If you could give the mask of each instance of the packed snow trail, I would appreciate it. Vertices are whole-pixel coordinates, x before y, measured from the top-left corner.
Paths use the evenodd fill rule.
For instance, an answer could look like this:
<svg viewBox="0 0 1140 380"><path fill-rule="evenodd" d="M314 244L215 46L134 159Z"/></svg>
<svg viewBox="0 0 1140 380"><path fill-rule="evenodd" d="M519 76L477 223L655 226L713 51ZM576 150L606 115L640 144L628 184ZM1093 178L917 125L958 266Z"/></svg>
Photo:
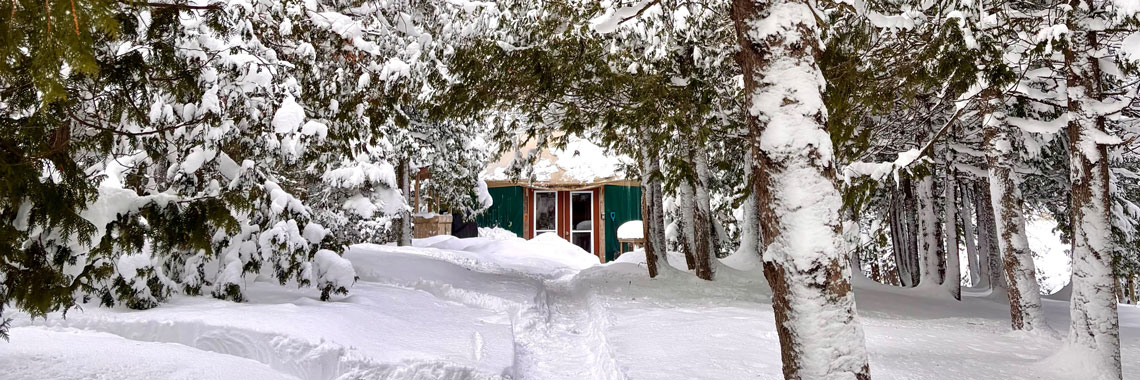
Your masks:
<svg viewBox="0 0 1140 380"><path fill-rule="evenodd" d="M626 378L619 369L605 334L607 318L603 307L599 305L584 287L575 285L571 278L545 281L531 306L520 311L513 324L515 339L515 361L513 367L513 378L520 380L573 380L577 379L602 380L622 380Z"/></svg>
<svg viewBox="0 0 1140 380"><path fill-rule="evenodd" d="M608 318L605 309L595 301L589 288L574 280L579 270L593 265L593 257L574 257L576 247L557 241L534 249L555 253L553 257L525 252L517 252L530 257L497 265L498 260L481 256L476 253L500 255L505 251L502 243L452 239L438 239L433 245L431 241L419 242L422 247L413 249L382 246L368 246L369 253L359 252L347 256L357 264L361 279L397 286L409 286L455 302L510 314L514 354L511 367L505 371L514 380L620 380L625 378L619 369L604 335ZM425 269L423 260L424 256L445 261ZM468 274L444 269L452 265L468 269ZM519 298L524 294L532 294L528 299Z"/></svg>

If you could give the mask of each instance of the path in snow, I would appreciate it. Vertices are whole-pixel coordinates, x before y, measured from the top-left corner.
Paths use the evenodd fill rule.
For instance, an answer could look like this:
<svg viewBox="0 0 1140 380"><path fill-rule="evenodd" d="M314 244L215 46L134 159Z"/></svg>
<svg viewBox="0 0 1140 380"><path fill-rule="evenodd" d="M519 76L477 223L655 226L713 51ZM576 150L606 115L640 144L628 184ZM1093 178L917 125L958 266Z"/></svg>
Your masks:
<svg viewBox="0 0 1140 380"><path fill-rule="evenodd" d="M590 291L571 280L577 269L562 266L558 261L536 265L532 262L545 260L542 255L495 266L496 260L475 256L472 252L429 248L403 248L387 246L360 246L346 257L353 261L362 280L395 286L414 288L453 302L507 314L511 323L513 358L511 366L503 371L516 380L554 380L563 379L586 380L616 380L625 378L619 371L604 334L607 312L591 298ZM471 242L453 241L451 247L469 249L473 247L460 245ZM502 248L491 248L488 253Z"/></svg>
<svg viewBox="0 0 1140 380"><path fill-rule="evenodd" d="M520 311L512 326L515 336L515 360L513 368L513 376L520 380L573 380L584 379L607 380L622 380L626 377L621 373L605 335L607 314L586 289L575 285L570 278L545 281L532 305Z"/></svg>
<svg viewBox="0 0 1140 380"><path fill-rule="evenodd" d="M778 340L768 296L758 273L744 273L722 266L716 282L704 282L687 273L669 272L655 281L645 277L643 267L625 262L596 267L556 249L476 240L431 241L432 247L357 246L344 255L353 262L360 279L347 299L320 303L311 289L290 289L268 284L250 284L249 303L238 304L201 297L178 297L154 310L138 311L93 307L72 311L66 320L55 314L48 321L17 318L11 344L0 344L0 373L39 379L105 378L135 380L134 373L145 377L255 380L268 378L316 380L351 379L469 379L560 380L781 378ZM1071 379L1043 364L1060 346L1059 339L1008 333L1007 306L988 298L970 297L960 303L937 294L857 282L856 295L875 379ZM1125 378L1140 372L1140 309L1122 306L1121 317ZM1067 326L1067 302L1045 301L1048 322L1062 333ZM41 376L30 370L59 365L62 370ZM105 358L107 348L124 357Z"/></svg>

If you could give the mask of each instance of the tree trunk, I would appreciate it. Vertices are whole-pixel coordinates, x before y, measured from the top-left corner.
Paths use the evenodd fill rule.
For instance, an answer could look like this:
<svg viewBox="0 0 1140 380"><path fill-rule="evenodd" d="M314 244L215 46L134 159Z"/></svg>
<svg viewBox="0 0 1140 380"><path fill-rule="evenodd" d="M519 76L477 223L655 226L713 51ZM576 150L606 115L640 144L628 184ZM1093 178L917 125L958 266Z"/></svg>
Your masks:
<svg viewBox="0 0 1140 380"><path fill-rule="evenodd" d="M1124 287L1122 284L1123 279L1114 278L1113 287L1114 285L1114 290L1116 297L1116 302L1123 303L1125 299L1125 292Z"/></svg>
<svg viewBox="0 0 1140 380"><path fill-rule="evenodd" d="M883 283L883 278L881 270L881 266L879 265L878 260L870 260L871 279L878 283Z"/></svg>
<svg viewBox="0 0 1140 380"><path fill-rule="evenodd" d="M716 267L713 239L713 233L711 217L711 202L708 188L709 180L709 173L707 152L702 143L698 145L691 150L696 177L693 186L694 191L693 226L693 252L696 276L705 280L714 280Z"/></svg>
<svg viewBox="0 0 1140 380"><path fill-rule="evenodd" d="M696 270L695 250L696 222L695 223L697 205L695 200L693 187L690 182L685 181L679 184L678 189L677 209L679 212L679 219L676 223L681 236L680 241L682 251L685 257L686 265L689 270Z"/></svg>
<svg viewBox="0 0 1140 380"><path fill-rule="evenodd" d="M855 313L855 300L851 291L849 263L845 256L839 211L842 204L832 161L833 149L825 125L826 110L820 97L825 84L815 59L820 53L820 31L808 0L774 0L765 2L734 0L731 15L741 49L736 56L744 74L748 124L755 168L753 175L765 252L764 272L773 292L772 302L781 349L784 379L871 379L862 330ZM772 34L760 25L781 25L779 34Z"/></svg>
<svg viewBox="0 0 1140 380"><path fill-rule="evenodd" d="M989 286L988 281L988 276L983 275L980 257L979 258L974 219L974 210L971 192L972 187L965 184L961 184L957 187L960 191L959 201L961 210L959 217L963 227L963 243L966 249L970 276L970 286L976 288L986 288Z"/></svg>
<svg viewBox="0 0 1140 380"><path fill-rule="evenodd" d="M1003 294L1007 287L1000 250L998 244L996 221L992 205L989 178L982 178L977 183L977 188L975 192L976 208L979 219L978 227L979 247L979 252L982 263L983 270L988 276L988 281L991 289L1000 289Z"/></svg>
<svg viewBox="0 0 1140 380"><path fill-rule="evenodd" d="M650 277L657 277L664 270L668 270L668 264L666 256L663 197L659 159L654 149L648 149L651 145L650 132L647 128L639 137L642 148L641 153L642 195L643 205L642 209L643 227L643 235L648 269Z"/></svg>
<svg viewBox="0 0 1140 380"><path fill-rule="evenodd" d="M1000 219L996 224L1008 287L1012 329L1030 331L1048 328L1041 309L1040 292L1035 269L1025 230L1024 207L1017 174L1013 169L1019 164L1019 156L1012 127L1005 122L1005 109L1001 99L993 99L985 110L984 136L986 145L992 207L996 216Z"/></svg>
<svg viewBox="0 0 1140 380"><path fill-rule="evenodd" d="M943 187L944 195L944 222L943 235L945 239L946 264L943 280L943 285L955 299L961 300L961 272L959 255L957 227L957 186L956 173L953 167L954 158L952 148L947 146Z"/></svg>
<svg viewBox="0 0 1140 380"><path fill-rule="evenodd" d="M1129 277L1128 282L1129 299L1130 303L1134 305L1137 304L1137 300L1136 285L1137 279L1135 275Z"/></svg>
<svg viewBox="0 0 1140 380"><path fill-rule="evenodd" d="M933 286L942 284L940 272L941 245L936 232L940 227L938 221L934 193L934 174L929 174L918 180L915 193L918 207L918 238L919 256L921 260L921 267L920 284Z"/></svg>
<svg viewBox="0 0 1140 380"><path fill-rule="evenodd" d="M1071 17L1069 29L1075 31L1071 36L1071 48L1064 51L1068 92L1071 98L1084 93L1084 98L1068 99L1069 122L1067 128L1069 143L1070 163L1073 275L1070 308L1071 325L1067 343L1071 346L1090 352L1098 362L1098 375L1108 379L1120 379L1122 375L1118 312L1112 289L1115 276L1112 264L1111 241L1110 189L1107 146L1095 142L1095 136L1105 136L1105 118L1090 106L1103 99L1099 81L1101 74L1098 58L1101 49L1096 32L1076 32L1084 28L1083 12Z"/></svg>
<svg viewBox="0 0 1140 380"><path fill-rule="evenodd" d="M911 181L909 176L900 176L899 185L891 191L890 220L892 251L894 252L896 267L901 286L912 287L917 286L920 280L921 263L917 250L917 236L912 223L914 217L911 198Z"/></svg>
<svg viewBox="0 0 1140 380"><path fill-rule="evenodd" d="M740 224L740 243L734 255L755 255L762 258L762 253L759 249L762 239L760 235L759 219L757 215L756 203L757 193L754 191L750 191L742 206L743 208L743 219ZM752 155L750 150L745 158L747 165L744 167L749 168L749 173L753 173L757 170L753 164ZM753 180L750 176L747 184L752 184ZM755 186L748 186L749 190Z"/></svg>
<svg viewBox="0 0 1140 380"><path fill-rule="evenodd" d="M400 211L397 223L397 246L408 246L412 245L413 230L411 209L406 207ZM411 199L410 188L410 172L411 170L408 159L402 158L398 163L396 170L398 186L405 201Z"/></svg>

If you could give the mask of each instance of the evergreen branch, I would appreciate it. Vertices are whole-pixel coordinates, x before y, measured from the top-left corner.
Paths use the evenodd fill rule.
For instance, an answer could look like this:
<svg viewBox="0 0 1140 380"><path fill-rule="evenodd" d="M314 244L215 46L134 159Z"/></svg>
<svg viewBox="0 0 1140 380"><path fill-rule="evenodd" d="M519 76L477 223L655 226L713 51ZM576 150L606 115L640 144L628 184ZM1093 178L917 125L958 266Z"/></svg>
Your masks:
<svg viewBox="0 0 1140 380"><path fill-rule="evenodd" d="M201 5L194 5L186 4L168 3L146 2L138 2L126 0L119 0L119 3L134 6L141 6L155 8L164 8L182 10L218 10L223 8L217 4Z"/></svg>
<svg viewBox="0 0 1140 380"><path fill-rule="evenodd" d="M191 120L183 123L165 127L143 132L128 132L102 126L83 119L72 113L69 113L70 118L82 125L99 130L110 132L114 134L134 137L151 135L166 132L199 123L203 121L202 119Z"/></svg>

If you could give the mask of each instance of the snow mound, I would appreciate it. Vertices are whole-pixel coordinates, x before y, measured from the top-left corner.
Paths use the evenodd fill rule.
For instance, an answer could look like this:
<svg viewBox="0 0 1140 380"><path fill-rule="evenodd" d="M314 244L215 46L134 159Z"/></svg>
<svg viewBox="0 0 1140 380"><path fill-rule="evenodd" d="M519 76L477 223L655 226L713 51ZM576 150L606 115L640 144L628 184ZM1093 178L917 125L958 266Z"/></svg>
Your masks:
<svg viewBox="0 0 1140 380"><path fill-rule="evenodd" d="M760 255L754 251L742 250L734 253L720 260L721 263L736 270L745 271L751 271L762 267L763 261Z"/></svg>
<svg viewBox="0 0 1140 380"><path fill-rule="evenodd" d="M447 260L463 260L483 268L492 267L546 277L559 277L571 274L586 268L600 264L598 257L591 254L552 233L546 233L529 240L520 239L498 240L483 237L459 239L455 238L434 242L418 241L413 243L418 247L433 248L446 252L436 251L432 253L445 256Z"/></svg>
<svg viewBox="0 0 1140 380"><path fill-rule="evenodd" d="M642 239L644 230L643 227L643 222L639 220L633 220L622 224L617 230L617 239Z"/></svg>
<svg viewBox="0 0 1140 380"><path fill-rule="evenodd" d="M318 288L323 289L330 286L333 291L341 288L346 289L352 286L356 279L356 274L351 262L343 258L335 252L328 250L320 250L315 253L313 264L316 274Z"/></svg>
<svg viewBox="0 0 1140 380"><path fill-rule="evenodd" d="M621 263L641 265L646 265L647 261L644 248L639 248L632 251L623 253L610 263ZM687 265L684 256L682 252L671 251L667 253L667 259L670 265L675 268L683 271L687 271Z"/></svg>
<svg viewBox="0 0 1140 380"><path fill-rule="evenodd" d="M129 380L166 379L268 380L298 379L296 376L277 371L264 364L245 358L203 350L180 344L130 340L113 334L70 328L36 327L15 327L11 332L11 341L0 346L0 370L8 380L73 379L110 379ZM108 352L115 352L114 360L107 360Z"/></svg>
<svg viewBox="0 0 1140 380"><path fill-rule="evenodd" d="M494 240L509 240L520 239L515 233L505 229L497 227L478 227L478 233L479 237Z"/></svg>

